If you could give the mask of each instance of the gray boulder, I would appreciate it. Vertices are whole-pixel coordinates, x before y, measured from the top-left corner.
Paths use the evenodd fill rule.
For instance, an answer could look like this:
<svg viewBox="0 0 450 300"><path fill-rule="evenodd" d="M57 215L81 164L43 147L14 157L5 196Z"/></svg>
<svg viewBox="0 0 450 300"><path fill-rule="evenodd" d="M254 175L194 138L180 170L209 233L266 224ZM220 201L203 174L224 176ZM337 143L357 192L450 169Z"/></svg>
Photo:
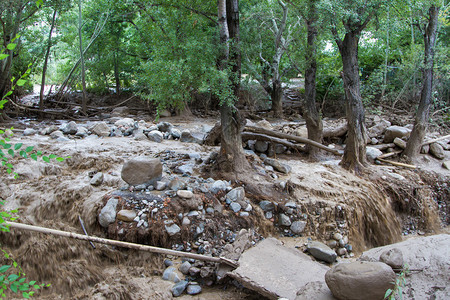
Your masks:
<svg viewBox="0 0 450 300"><path fill-rule="evenodd" d="M78 130L77 125L74 121L70 121L72 122L66 123L61 125L59 129L60 130L65 134L76 134Z"/></svg>
<svg viewBox="0 0 450 300"><path fill-rule="evenodd" d="M397 126L391 126L386 129L384 140L385 143L392 143L396 137L401 138L405 137L409 137L411 131L412 130L405 127Z"/></svg>
<svg viewBox="0 0 450 300"><path fill-rule="evenodd" d="M107 137L110 135L111 131L111 130L106 123L107 122L97 122L99 123L95 123L90 129L91 132L101 137Z"/></svg>
<svg viewBox="0 0 450 300"><path fill-rule="evenodd" d="M282 173L286 174L290 173L291 169L292 168L288 165L281 163L278 161L274 159L269 158L265 158L264 161L265 164L268 165L272 166L274 169Z"/></svg>
<svg viewBox="0 0 450 300"><path fill-rule="evenodd" d="M124 118L115 122L114 125L119 128L124 128L125 130L130 128L134 128L135 127L135 123L134 119L130 118Z"/></svg>
<svg viewBox="0 0 450 300"><path fill-rule="evenodd" d="M163 138L163 133L159 131L155 130L153 130L147 134L147 136L151 141L159 143L162 142Z"/></svg>
<svg viewBox="0 0 450 300"><path fill-rule="evenodd" d="M63 137L64 137L64 135L62 131L58 130L55 130L57 131L53 131L51 134L50 132L50 137L53 139L57 139Z"/></svg>
<svg viewBox="0 0 450 300"><path fill-rule="evenodd" d="M271 201L264 200L259 203L259 205L264 212L270 211L274 210L275 206Z"/></svg>
<svg viewBox="0 0 450 300"><path fill-rule="evenodd" d="M185 290L189 283L189 282L184 280L177 283L173 286L171 290L174 297L179 297Z"/></svg>
<svg viewBox="0 0 450 300"><path fill-rule="evenodd" d="M215 194L219 192L219 191L226 190L228 185L226 181L218 180L211 185L210 192Z"/></svg>
<svg viewBox="0 0 450 300"><path fill-rule="evenodd" d="M260 140L256 141L255 145L254 146L256 151L262 153L266 152L267 151L269 146L269 142L265 141L258 141Z"/></svg>
<svg viewBox="0 0 450 300"><path fill-rule="evenodd" d="M349 263L342 263L335 266L325 273L325 280L332 293L337 299L360 300L379 300L384 298L385 293L389 288L393 288L396 277L391 267L381 262L353 262Z"/></svg>
<svg viewBox="0 0 450 300"><path fill-rule="evenodd" d="M82 126L79 126L76 133L75 132L75 136L82 137L84 138L85 137L89 135L89 131L86 127Z"/></svg>
<svg viewBox="0 0 450 300"><path fill-rule="evenodd" d="M403 269L404 262L403 255L402 251L401 250L397 248L392 248L394 249L387 250L381 254L380 259L380 261L385 263L390 266L395 270L399 270Z"/></svg>
<svg viewBox="0 0 450 300"><path fill-rule="evenodd" d="M167 122L161 122L156 125L159 131L164 132L170 132L173 127L173 125L171 123Z"/></svg>
<svg viewBox="0 0 450 300"><path fill-rule="evenodd" d="M444 150L442 146L438 143L434 143L430 144L429 152L435 157L442 160L443 159L445 158Z"/></svg>
<svg viewBox="0 0 450 300"><path fill-rule="evenodd" d="M192 143L196 143L201 144L202 142L202 140L197 138L191 134L192 133L188 130L183 130L181 133L180 140L181 142Z"/></svg>
<svg viewBox="0 0 450 300"><path fill-rule="evenodd" d="M287 226L291 226L292 223L289 217L283 213L279 215L279 225L289 227Z"/></svg>
<svg viewBox="0 0 450 300"><path fill-rule="evenodd" d="M314 241L307 243L307 249L310 254L317 259L320 260L330 263L331 263L335 262L337 257L337 253L329 247L326 245L320 242Z"/></svg>
<svg viewBox="0 0 450 300"><path fill-rule="evenodd" d="M406 147L406 141L403 140L403 139L396 137L393 142L395 145L402 149L405 149Z"/></svg>
<svg viewBox="0 0 450 300"><path fill-rule="evenodd" d="M116 210L118 202L118 198L110 198L107 203L102 209L100 213L98 218L99 222L102 227L107 228L110 224L114 222L116 218Z"/></svg>
<svg viewBox="0 0 450 300"><path fill-rule="evenodd" d="M181 136L181 132L180 130L176 128L172 128L170 131L170 133L174 139L179 139Z"/></svg>
<svg viewBox="0 0 450 300"><path fill-rule="evenodd" d="M390 125L391 127L391 123L389 121L382 119L375 124L375 125L368 129L368 136L371 138L375 138L383 134Z"/></svg>
<svg viewBox="0 0 450 300"><path fill-rule="evenodd" d="M125 162L123 166L121 174L122 179L126 182L131 185L138 185L143 184L154 185L157 181L161 179L162 175L162 165L159 159L156 158L138 157Z"/></svg>
<svg viewBox="0 0 450 300"><path fill-rule="evenodd" d="M383 154L384 153L380 150L373 147L366 147L366 155L367 159L371 162L374 162L377 157Z"/></svg>
<svg viewBox="0 0 450 300"><path fill-rule="evenodd" d="M30 128L26 128L23 132L23 135L26 136L30 136L36 134L38 131L34 129Z"/></svg>

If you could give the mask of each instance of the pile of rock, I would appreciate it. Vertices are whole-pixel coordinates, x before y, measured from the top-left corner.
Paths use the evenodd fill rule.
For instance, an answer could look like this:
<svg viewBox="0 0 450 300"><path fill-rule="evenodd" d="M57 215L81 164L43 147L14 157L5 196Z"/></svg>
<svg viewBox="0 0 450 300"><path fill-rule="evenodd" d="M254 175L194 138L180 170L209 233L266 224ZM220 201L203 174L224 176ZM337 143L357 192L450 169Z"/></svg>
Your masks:
<svg viewBox="0 0 450 300"><path fill-rule="evenodd" d="M89 123L84 125L80 125L73 121L61 124L60 126L52 125L45 128L39 132L31 128L24 129L24 135L33 135L38 133L42 135L47 135L59 141L68 141L75 138L79 138L118 137L131 137L137 140L148 140L159 143L165 139L170 140L180 140L181 142L196 143L201 144L205 132L193 133L186 129L177 128L168 122L161 122L157 124L148 123L142 120L138 122L131 118L125 118L113 117L105 121Z"/></svg>

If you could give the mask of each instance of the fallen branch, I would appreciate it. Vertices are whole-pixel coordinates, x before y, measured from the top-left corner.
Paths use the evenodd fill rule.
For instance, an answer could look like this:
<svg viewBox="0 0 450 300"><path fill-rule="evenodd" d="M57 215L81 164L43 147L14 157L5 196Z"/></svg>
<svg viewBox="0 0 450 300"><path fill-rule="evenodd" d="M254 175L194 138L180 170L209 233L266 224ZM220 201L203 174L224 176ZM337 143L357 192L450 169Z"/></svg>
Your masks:
<svg viewBox="0 0 450 300"><path fill-rule="evenodd" d="M413 169L416 169L416 166L414 165L406 164L398 162L396 162L388 160L377 158L379 161L391 164L395 166L405 167Z"/></svg>
<svg viewBox="0 0 450 300"><path fill-rule="evenodd" d="M377 159L382 159L387 158L401 153L404 151L393 151L395 152L386 153L381 155L376 158Z"/></svg>
<svg viewBox="0 0 450 300"><path fill-rule="evenodd" d="M444 136L434 139L427 141L422 144L422 146L428 145L436 142L442 140L449 138L450 138L450 135L445 135L447 136Z"/></svg>
<svg viewBox="0 0 450 300"><path fill-rule="evenodd" d="M204 261L208 261L218 263L224 263L234 268L238 268L238 263L229 259L221 257L213 257L197 254L179 251L157 247L138 244L114 240L90 236L87 236L75 233L35 226L20 223L10 222L6 222L4 223L12 228L33 231L41 233L54 235L71 238L82 240L89 241L121 247L162 254L183 257L191 258Z"/></svg>
<svg viewBox="0 0 450 300"><path fill-rule="evenodd" d="M254 133L244 132L240 135L242 135L242 140L244 141L253 140L257 140L268 141L273 143L277 143L285 146L289 148L296 149L296 150L304 152L305 151L304 147L301 146L275 137L271 137L267 135L260 134Z"/></svg>
<svg viewBox="0 0 450 300"><path fill-rule="evenodd" d="M308 144L318 148L332 153L336 155L341 155L338 150L330 148L317 142L302 137L281 133L277 132L259 127L250 126L246 126L244 130L249 131L254 133L258 133L269 136L295 141L301 143ZM291 143L289 144L296 145L292 143Z"/></svg>

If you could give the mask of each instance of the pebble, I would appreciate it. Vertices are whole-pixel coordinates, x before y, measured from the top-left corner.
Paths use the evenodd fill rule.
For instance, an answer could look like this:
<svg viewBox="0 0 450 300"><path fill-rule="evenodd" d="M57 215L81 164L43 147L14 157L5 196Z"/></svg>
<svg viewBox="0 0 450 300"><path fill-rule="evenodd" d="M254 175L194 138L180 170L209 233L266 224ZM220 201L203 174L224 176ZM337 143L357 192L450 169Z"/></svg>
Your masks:
<svg viewBox="0 0 450 300"><path fill-rule="evenodd" d="M186 275L189 273L189 270L192 266L190 262L186 261L180 265L179 270L182 273Z"/></svg>
<svg viewBox="0 0 450 300"><path fill-rule="evenodd" d="M191 222L188 217L184 217L182 220L182 225L185 226L186 226L191 224Z"/></svg>
<svg viewBox="0 0 450 300"><path fill-rule="evenodd" d="M167 183L162 181L157 181L156 184L156 190L160 191L164 190L167 186Z"/></svg>
<svg viewBox="0 0 450 300"><path fill-rule="evenodd" d="M120 221L130 222L134 221L137 216L136 217L136 212L133 210L120 210L117 214L117 219L122 220Z"/></svg>
<svg viewBox="0 0 450 300"><path fill-rule="evenodd" d="M165 227L166 231L169 235L170 236L172 236L180 232L181 230L181 229L177 224L173 224L169 226L166 225Z"/></svg>
<svg viewBox="0 0 450 300"><path fill-rule="evenodd" d="M240 216L243 217L248 217L249 215L249 213L247 212L240 212Z"/></svg>
<svg viewBox="0 0 450 300"><path fill-rule="evenodd" d="M104 179L104 174L101 172L96 173L92 178L91 177L90 184L94 186L98 186L101 185Z"/></svg>
<svg viewBox="0 0 450 300"><path fill-rule="evenodd" d="M338 241L343 238L342 234L338 233L335 233L333 236L333 238L337 241Z"/></svg>
<svg viewBox="0 0 450 300"><path fill-rule="evenodd" d="M274 210L275 206L274 205L271 201L268 201L264 200L259 203L259 205L263 211L267 212L270 211Z"/></svg>
<svg viewBox="0 0 450 300"><path fill-rule="evenodd" d="M295 234L299 234L303 232L307 224L305 221L295 221L291 223L290 230Z"/></svg>
<svg viewBox="0 0 450 300"><path fill-rule="evenodd" d="M236 213L240 211L241 210L241 206L240 204L236 202L232 202L230 205L230 207L233 211L234 212Z"/></svg>
<svg viewBox="0 0 450 300"><path fill-rule="evenodd" d="M279 224L282 226L291 226L292 223L289 217L284 214L280 214L279 217Z"/></svg>
<svg viewBox="0 0 450 300"><path fill-rule="evenodd" d="M177 196L184 199L191 199L193 196L193 192L188 190L178 190L177 192Z"/></svg>
<svg viewBox="0 0 450 300"><path fill-rule="evenodd" d="M196 295L202 292L202 290L201 286L197 284L191 283L187 288L187 294L192 295Z"/></svg>
<svg viewBox="0 0 450 300"><path fill-rule="evenodd" d="M188 281L182 280L184 281L180 281L173 286L171 290L174 297L177 297L181 295L185 290L188 284Z"/></svg>

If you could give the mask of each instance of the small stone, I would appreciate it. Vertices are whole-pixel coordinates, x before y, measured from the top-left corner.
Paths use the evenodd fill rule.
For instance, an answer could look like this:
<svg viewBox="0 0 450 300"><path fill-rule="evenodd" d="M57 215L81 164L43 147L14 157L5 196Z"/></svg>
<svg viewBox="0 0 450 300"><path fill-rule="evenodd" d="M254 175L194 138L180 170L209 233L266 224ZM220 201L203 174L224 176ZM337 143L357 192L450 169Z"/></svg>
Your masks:
<svg viewBox="0 0 450 300"><path fill-rule="evenodd" d="M104 174L101 172L96 173L92 178L91 177L90 184L94 186L98 186L101 185L104 179Z"/></svg>
<svg viewBox="0 0 450 300"><path fill-rule="evenodd" d="M273 212L271 211L269 211L265 213L266 220L267 219L272 219L273 217Z"/></svg>
<svg viewBox="0 0 450 300"><path fill-rule="evenodd" d="M337 241L341 240L343 238L342 234L336 232L333 236L333 238Z"/></svg>
<svg viewBox="0 0 450 300"><path fill-rule="evenodd" d="M194 195L192 191L186 190L178 190L177 192L177 196L184 199L191 199Z"/></svg>
<svg viewBox="0 0 450 300"><path fill-rule="evenodd" d="M192 266L190 262L186 261L180 265L179 270L182 274L187 275L189 272L189 270Z"/></svg>
<svg viewBox="0 0 450 300"><path fill-rule="evenodd" d="M269 142L265 141L262 141L258 140L258 142L257 140L254 146L256 151L261 152L259 153L263 153L267 151L268 150Z"/></svg>
<svg viewBox="0 0 450 300"><path fill-rule="evenodd" d="M219 192L220 191L226 190L226 189L228 185L226 181L218 180L214 182L210 189L211 193L215 194Z"/></svg>
<svg viewBox="0 0 450 300"><path fill-rule="evenodd" d="M63 137L64 137L64 135L62 131L56 130L57 131L52 131L54 132L50 133L50 137L53 139L57 139Z"/></svg>
<svg viewBox="0 0 450 300"><path fill-rule="evenodd" d="M427 144L428 145L423 145L421 148L420 153L423 154L428 154L430 149L429 145Z"/></svg>
<svg viewBox="0 0 450 300"><path fill-rule="evenodd" d="M182 221L182 225L185 226L190 225L191 223L190 219L187 217L183 217Z"/></svg>
<svg viewBox="0 0 450 300"><path fill-rule="evenodd" d="M176 272L176 268L172 266L166 268L163 273L162 278L164 280L172 281L172 282L176 283L180 281L180 279L177 273Z"/></svg>
<svg viewBox="0 0 450 300"><path fill-rule="evenodd" d="M186 188L186 182L178 178L174 178L176 179L171 180L168 185L168 188L174 191L182 190Z"/></svg>
<svg viewBox="0 0 450 300"><path fill-rule="evenodd" d="M342 256L346 255L347 253L347 252L346 248L340 248L336 251L337 253L337 255Z"/></svg>
<svg viewBox="0 0 450 300"><path fill-rule="evenodd" d="M116 209L118 202L118 198L110 198L107 203L102 209L100 213L98 218L99 222L102 227L107 228L110 224L114 222L116 218Z"/></svg>
<svg viewBox="0 0 450 300"><path fill-rule="evenodd" d="M308 252L314 257L319 260L322 260L329 263L333 263L336 259L337 255L336 252L326 245L320 242L314 241L312 241L308 243L307 248Z"/></svg>
<svg viewBox="0 0 450 300"><path fill-rule="evenodd" d="M240 211L241 210L241 206L240 204L236 202L232 202L231 204L230 202L230 207L232 211L236 213Z"/></svg>
<svg viewBox="0 0 450 300"><path fill-rule="evenodd" d="M164 190L167 186L167 183L162 181L157 181L156 184L156 190L160 191Z"/></svg>
<svg viewBox="0 0 450 300"><path fill-rule="evenodd" d="M120 210L117 214L117 219L122 220L120 221L130 222L134 221L134 220L136 217L136 212L133 210L128 210L122 209L124 210Z"/></svg>
<svg viewBox="0 0 450 300"><path fill-rule="evenodd" d="M177 283L172 287L171 292L172 290L172 295L175 297L181 296L181 295L185 290L189 282L184 280Z"/></svg>
<svg viewBox="0 0 450 300"><path fill-rule="evenodd" d="M274 206L273 202L265 200L259 203L259 205L264 212L265 210L265 212L274 210L275 206Z"/></svg>
<svg viewBox="0 0 450 300"><path fill-rule="evenodd" d="M305 221L295 221L291 224L290 229L294 234L299 234L303 232L307 224Z"/></svg>
<svg viewBox="0 0 450 300"><path fill-rule="evenodd" d="M406 147L406 141L403 140L403 139L396 137L393 142L395 145L402 149L405 149Z"/></svg>
<svg viewBox="0 0 450 300"><path fill-rule="evenodd" d="M245 197L245 191L243 187L239 187L231 190L231 191L227 193L226 198L227 199L228 199L232 202L242 201Z"/></svg>
<svg viewBox="0 0 450 300"><path fill-rule="evenodd" d="M346 243L345 244L344 239L340 239L338 242L340 247L344 247Z"/></svg>
<svg viewBox="0 0 450 300"><path fill-rule="evenodd" d="M337 247L338 246L338 242L335 240L329 240L327 243L328 246L333 249Z"/></svg>
<svg viewBox="0 0 450 300"><path fill-rule="evenodd" d="M249 212L240 212L239 216L240 215L242 217L249 217L250 213L249 215Z"/></svg>
<svg viewBox="0 0 450 300"><path fill-rule="evenodd" d="M170 235L168 236L172 236L180 232L181 230L181 229L177 224L173 224L169 226L165 225L166 232Z"/></svg>
<svg viewBox="0 0 450 300"><path fill-rule="evenodd" d="M282 226L291 226L292 223L290 219L287 215L283 214L279 214L279 224Z"/></svg>
<svg viewBox="0 0 450 300"><path fill-rule="evenodd" d="M274 159L269 158L265 158L264 161L264 163L271 166L276 170L282 173L286 174L290 173L291 169L292 168L288 165L281 163L278 161Z"/></svg>
<svg viewBox="0 0 450 300"><path fill-rule="evenodd" d="M377 149L373 147L366 147L366 156L367 158L370 162L374 162L377 157L383 154L383 152L378 149Z"/></svg>
<svg viewBox="0 0 450 300"><path fill-rule="evenodd" d="M87 137L89 135L89 131L86 127L80 126L79 126L76 133L75 132L75 136L85 138L83 137Z"/></svg>
<svg viewBox="0 0 450 300"><path fill-rule="evenodd" d="M395 270L399 270L403 269L404 262L403 255L402 251L397 248L393 248L384 252L380 255L380 261L385 263Z"/></svg>
<svg viewBox="0 0 450 300"><path fill-rule="evenodd" d="M170 130L170 132L171 136L175 139L179 139L181 136L181 131L178 129L174 128Z"/></svg>
<svg viewBox="0 0 450 300"><path fill-rule="evenodd" d="M450 161L447 161L443 162L442 166L447 169L450 170Z"/></svg>
<svg viewBox="0 0 450 300"><path fill-rule="evenodd" d="M174 265L173 264L173 262L169 259L165 259L164 261L164 265L167 267Z"/></svg>
<svg viewBox="0 0 450 300"><path fill-rule="evenodd" d="M197 284L193 284L191 283L187 288L187 294L192 295L196 295L202 292L202 290L201 286Z"/></svg>
<svg viewBox="0 0 450 300"><path fill-rule="evenodd" d="M196 276L200 273L200 269L196 267L191 267L189 270L189 275L192 276Z"/></svg>

